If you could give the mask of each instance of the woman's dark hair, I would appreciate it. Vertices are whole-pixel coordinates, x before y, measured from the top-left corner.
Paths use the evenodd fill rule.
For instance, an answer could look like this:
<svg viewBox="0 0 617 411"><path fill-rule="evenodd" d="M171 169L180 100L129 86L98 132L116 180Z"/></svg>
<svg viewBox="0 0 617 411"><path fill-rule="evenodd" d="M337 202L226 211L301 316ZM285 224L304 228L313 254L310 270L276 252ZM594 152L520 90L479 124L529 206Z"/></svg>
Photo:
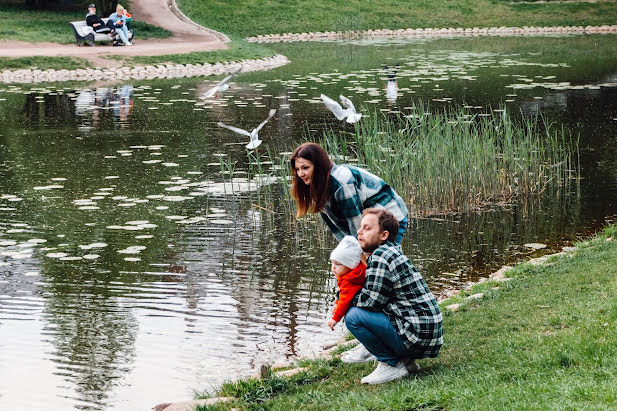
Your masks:
<svg viewBox="0 0 617 411"><path fill-rule="evenodd" d="M290 159L290 164L292 175L291 197L295 200L297 208L297 213L296 217L300 217L308 213L316 213L322 211L328 201L329 193L328 193L330 174L333 164L325 150L319 145L315 143L307 142L296 148ZM314 165L314 169L311 184L307 186L298 176L296 171L295 164L297 158L302 158L308 160Z"/></svg>

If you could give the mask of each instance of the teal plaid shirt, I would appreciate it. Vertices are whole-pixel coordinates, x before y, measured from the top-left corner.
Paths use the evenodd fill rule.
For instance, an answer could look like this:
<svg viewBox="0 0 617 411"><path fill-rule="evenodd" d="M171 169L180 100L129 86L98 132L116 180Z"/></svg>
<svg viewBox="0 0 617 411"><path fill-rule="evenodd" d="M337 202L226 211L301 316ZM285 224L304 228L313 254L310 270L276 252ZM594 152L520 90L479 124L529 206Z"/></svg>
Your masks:
<svg viewBox="0 0 617 411"><path fill-rule="evenodd" d="M330 173L329 194L329 200L320 214L338 241L342 240L345 235L351 235L357 238L357 231L360 227L363 210L367 208L384 208L391 212L400 222L407 218L407 209L401 197L387 184L380 178L363 169L354 166L334 164Z"/></svg>
<svg viewBox="0 0 617 411"><path fill-rule="evenodd" d="M354 300L354 305L359 308L385 313L403 340L406 347L416 353L416 358L433 357L437 356L443 341L442 315L435 299L422 276L402 252L400 245L390 241L386 241L376 249L368 259L365 285L358 293Z"/></svg>

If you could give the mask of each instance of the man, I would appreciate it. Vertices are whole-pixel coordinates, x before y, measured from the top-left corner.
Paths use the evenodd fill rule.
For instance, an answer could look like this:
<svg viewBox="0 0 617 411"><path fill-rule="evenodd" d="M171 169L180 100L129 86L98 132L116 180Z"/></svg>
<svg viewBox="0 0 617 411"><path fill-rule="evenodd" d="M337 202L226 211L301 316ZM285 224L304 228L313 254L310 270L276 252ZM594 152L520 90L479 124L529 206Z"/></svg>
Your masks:
<svg viewBox="0 0 617 411"><path fill-rule="evenodd" d="M101 18L96 15L96 6L93 4L89 4L88 9L88 14L86 17L86 22L88 26L92 27L95 32L102 32L100 33L109 32L112 36L116 35L112 25L106 25Z"/></svg>
<svg viewBox="0 0 617 411"><path fill-rule="evenodd" d="M347 328L360 342L359 346L341 355L342 362L351 363L372 361L375 357L378 361L377 367L371 374L361 379L362 384L380 384L407 376L409 372L420 370L414 359L437 356L443 341L442 316L437 303L423 278L407 257L403 255L400 246L395 241L399 226L397 220L388 210L369 208L362 213L361 227L358 231L358 240L364 252L370 254L367 262L366 283L354 298L354 307L350 308L345 317Z"/></svg>

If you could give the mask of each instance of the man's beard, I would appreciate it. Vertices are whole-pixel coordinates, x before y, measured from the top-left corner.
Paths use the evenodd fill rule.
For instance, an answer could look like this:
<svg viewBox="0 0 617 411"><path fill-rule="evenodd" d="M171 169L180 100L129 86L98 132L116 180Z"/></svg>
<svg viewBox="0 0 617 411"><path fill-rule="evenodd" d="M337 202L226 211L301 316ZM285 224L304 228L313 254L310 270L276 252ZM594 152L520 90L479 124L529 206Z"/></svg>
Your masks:
<svg viewBox="0 0 617 411"><path fill-rule="evenodd" d="M365 245L362 247L361 247L364 252L369 254L375 251L381 244L379 241L371 242L373 243L367 243L365 240Z"/></svg>

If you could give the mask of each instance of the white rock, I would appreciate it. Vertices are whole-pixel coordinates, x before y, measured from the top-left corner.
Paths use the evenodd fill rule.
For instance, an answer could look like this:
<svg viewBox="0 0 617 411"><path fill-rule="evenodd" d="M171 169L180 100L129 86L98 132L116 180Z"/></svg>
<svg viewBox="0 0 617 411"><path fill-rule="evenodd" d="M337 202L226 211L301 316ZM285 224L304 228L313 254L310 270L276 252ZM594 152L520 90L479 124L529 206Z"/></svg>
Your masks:
<svg viewBox="0 0 617 411"><path fill-rule="evenodd" d="M538 243L528 243L524 244L525 247L530 248L535 250L542 249L546 248L547 246L546 244Z"/></svg>

